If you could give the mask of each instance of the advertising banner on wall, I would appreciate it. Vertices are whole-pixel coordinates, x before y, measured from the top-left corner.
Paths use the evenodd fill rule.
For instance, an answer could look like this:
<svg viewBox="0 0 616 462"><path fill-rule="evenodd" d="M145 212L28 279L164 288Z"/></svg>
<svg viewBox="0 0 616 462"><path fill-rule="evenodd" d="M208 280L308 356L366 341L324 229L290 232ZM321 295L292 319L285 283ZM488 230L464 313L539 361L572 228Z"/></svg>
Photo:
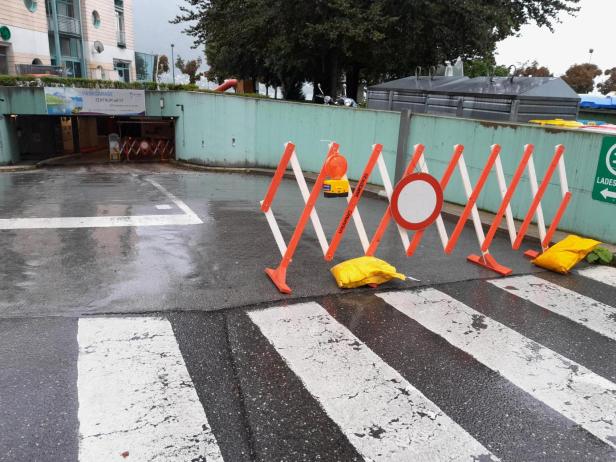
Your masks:
<svg viewBox="0 0 616 462"><path fill-rule="evenodd" d="M47 114L64 116L77 115L94 115L127 116L145 115L145 90L109 89L98 89L51 87L44 87Z"/></svg>

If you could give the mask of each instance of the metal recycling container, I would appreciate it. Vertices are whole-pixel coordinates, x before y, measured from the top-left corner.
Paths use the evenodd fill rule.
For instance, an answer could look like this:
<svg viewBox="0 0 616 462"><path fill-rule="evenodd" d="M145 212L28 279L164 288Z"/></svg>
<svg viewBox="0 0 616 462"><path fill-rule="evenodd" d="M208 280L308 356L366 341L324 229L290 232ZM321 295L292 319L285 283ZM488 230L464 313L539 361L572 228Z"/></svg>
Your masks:
<svg viewBox="0 0 616 462"><path fill-rule="evenodd" d="M476 119L502 121L527 122L532 119L556 119L573 120L577 118L580 98L562 79L550 77L513 77L479 77L470 79L465 77L411 77L373 86L368 90L368 108L376 109L397 110L407 109L417 113L437 114Z"/></svg>

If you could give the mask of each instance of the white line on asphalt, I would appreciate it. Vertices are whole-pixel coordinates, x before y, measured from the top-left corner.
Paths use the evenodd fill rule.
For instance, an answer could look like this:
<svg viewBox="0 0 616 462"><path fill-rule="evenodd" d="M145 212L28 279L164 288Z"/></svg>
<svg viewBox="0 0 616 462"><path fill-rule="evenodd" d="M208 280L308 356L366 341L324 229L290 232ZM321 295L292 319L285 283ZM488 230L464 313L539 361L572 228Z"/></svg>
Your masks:
<svg viewBox="0 0 616 462"><path fill-rule="evenodd" d="M488 281L494 285L516 296L529 301L543 308L563 316L607 337L616 340L616 308L606 305L595 300L540 278L528 275Z"/></svg>
<svg viewBox="0 0 616 462"><path fill-rule="evenodd" d="M182 201L168 191L154 180L144 179L170 199L185 214L163 215L108 216L84 217L63 217L41 218L24 218L0 219L0 230L37 229L76 228L134 227L161 226L173 226L203 224L202 220Z"/></svg>
<svg viewBox="0 0 616 462"><path fill-rule="evenodd" d="M79 217L30 218L0 219L0 229L4 230L27 229L79 228L131 227L159 226L172 225L191 225L203 223L201 220L184 214L178 214L176 215L153 215L119 216Z"/></svg>
<svg viewBox="0 0 616 462"><path fill-rule="evenodd" d="M135 317L131 318L88 318L79 320L78 340L79 344L78 377L79 416L80 433L79 458L81 462L115 461L192 460L222 461L221 454L186 368L169 322L160 318ZM128 458L124 459L120 454L128 452Z"/></svg>
<svg viewBox="0 0 616 462"><path fill-rule="evenodd" d="M155 208L159 210L168 210L172 209L172 206L168 204L157 204L159 205L155 205Z"/></svg>
<svg viewBox="0 0 616 462"><path fill-rule="evenodd" d="M616 268L602 265L598 265L590 267L577 271L577 273L580 275L614 287L616 287Z"/></svg>
<svg viewBox="0 0 616 462"><path fill-rule="evenodd" d="M202 223L199 217L181 200L171 193L157 182L151 179L146 178L145 181L151 184L165 195L180 209L188 216L194 219L196 223Z"/></svg>
<svg viewBox="0 0 616 462"><path fill-rule="evenodd" d="M497 460L492 454L373 352L347 329L336 321L317 303L307 303L248 312L250 317L292 370L301 380L306 388L319 402L329 416L339 427L360 454L367 460L486 460Z"/></svg>
<svg viewBox="0 0 616 462"><path fill-rule="evenodd" d="M578 364L504 326L445 294L434 289L425 289L418 291L411 291L384 293L377 295L401 312L442 337L454 346L464 351L520 388L573 421L611 446L616 447L616 385Z"/></svg>

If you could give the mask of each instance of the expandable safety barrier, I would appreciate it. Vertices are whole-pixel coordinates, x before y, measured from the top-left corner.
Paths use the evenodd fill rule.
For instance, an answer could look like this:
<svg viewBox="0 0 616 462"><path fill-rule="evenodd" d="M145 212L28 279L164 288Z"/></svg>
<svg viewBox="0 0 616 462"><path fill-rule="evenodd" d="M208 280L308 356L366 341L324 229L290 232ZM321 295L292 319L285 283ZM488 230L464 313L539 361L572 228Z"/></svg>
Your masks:
<svg viewBox="0 0 616 462"><path fill-rule="evenodd" d="M174 149L174 143L167 139L158 139L129 137L122 138L121 152L127 160L138 158L151 157L158 157L162 160L167 160L173 157Z"/></svg>
<svg viewBox="0 0 616 462"><path fill-rule="evenodd" d="M425 146L418 144L400 182L393 188L382 154L383 146L379 144L373 146L372 153L356 186L347 198L348 205L329 244L322 227L315 206L327 176L327 164L332 157L340 155L338 143L331 143L320 172L311 191L309 190L295 151L295 145L290 142L285 145L284 152L261 206L282 256L281 262L276 269L267 268L266 272L281 293L292 293L286 282L286 272L309 219L314 228L326 261L333 259L352 217L365 255L374 255L389 224L394 219L402 243L408 256L412 256L418 248L426 228L435 222L445 252L449 254L453 252L468 219L472 219L480 250L480 255L470 255L467 260L503 275L509 275L512 270L498 263L488 250L503 218L505 218L513 248L518 250L534 215L539 229L542 251L546 250L571 198L568 186L564 161L564 146L558 145L545 176L539 186L532 156L534 145L526 145L522 158L509 185L507 185L500 157L501 147L496 144L492 146L487 160L473 188L464 158L462 145L455 146L450 160L439 182L431 176L424 156ZM285 242L271 208L276 192L290 163L305 204L288 246ZM378 167L389 204L372 239L368 237L357 206L375 166ZM447 187L456 168L460 173L466 197L466 204L450 237L447 232L441 212L443 201L443 192ZM486 236L483 229L477 205L477 201L493 168L495 170L502 201ZM516 228L511 207L511 201L525 171L527 171L533 200L518 232ZM559 172L562 200L547 232L541 201L557 168ZM416 210L410 210L410 218L404 216L404 205L410 201L418 191L427 191L428 202L432 201L428 211L419 218ZM527 256L535 257L540 252L528 251ZM412 183L423 186L418 189L409 187ZM408 230L415 232L410 240Z"/></svg>

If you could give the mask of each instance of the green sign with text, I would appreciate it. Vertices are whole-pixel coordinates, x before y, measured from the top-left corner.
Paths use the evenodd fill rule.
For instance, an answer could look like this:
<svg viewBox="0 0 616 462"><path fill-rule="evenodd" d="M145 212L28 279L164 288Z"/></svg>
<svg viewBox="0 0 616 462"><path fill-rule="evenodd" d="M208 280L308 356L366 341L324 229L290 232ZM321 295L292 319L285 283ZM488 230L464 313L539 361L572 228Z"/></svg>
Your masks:
<svg viewBox="0 0 616 462"><path fill-rule="evenodd" d="M594 200L616 204L616 137L605 137L603 143L599 158L592 196Z"/></svg>

